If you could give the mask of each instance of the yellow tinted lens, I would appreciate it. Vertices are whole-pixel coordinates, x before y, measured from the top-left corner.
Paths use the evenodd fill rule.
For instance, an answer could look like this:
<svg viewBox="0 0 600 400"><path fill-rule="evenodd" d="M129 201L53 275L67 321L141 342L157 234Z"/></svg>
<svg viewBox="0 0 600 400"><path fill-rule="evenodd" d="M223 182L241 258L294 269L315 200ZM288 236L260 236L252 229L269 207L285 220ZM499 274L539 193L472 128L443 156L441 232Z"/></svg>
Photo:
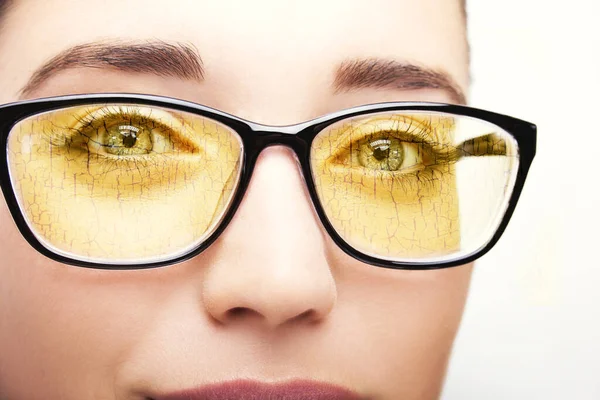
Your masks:
<svg viewBox="0 0 600 400"><path fill-rule="evenodd" d="M379 113L340 121L328 127L315 138L311 151L311 168L318 196L328 219L336 231L349 245L366 254L379 258L398 261L430 261L449 260L473 253L488 243L501 221L514 186L518 164L518 147L513 137L496 126L481 120L441 113L416 111Z"/></svg>
<svg viewBox="0 0 600 400"><path fill-rule="evenodd" d="M213 120L188 113L156 107L127 104L99 104L60 109L24 119L14 126L8 137L8 155L11 180L22 211L31 230L43 245L60 254L80 260L112 264L150 262L172 259L185 253L206 239L215 229L229 205L239 179L242 154L242 145L239 136L229 128Z"/></svg>

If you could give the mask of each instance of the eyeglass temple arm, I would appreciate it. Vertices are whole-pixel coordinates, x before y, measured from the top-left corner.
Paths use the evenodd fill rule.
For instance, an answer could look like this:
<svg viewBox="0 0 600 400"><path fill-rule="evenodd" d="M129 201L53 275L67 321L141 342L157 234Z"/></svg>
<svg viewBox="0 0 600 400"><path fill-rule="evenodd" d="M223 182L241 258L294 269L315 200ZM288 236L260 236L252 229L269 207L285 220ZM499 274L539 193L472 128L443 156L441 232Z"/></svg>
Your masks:
<svg viewBox="0 0 600 400"><path fill-rule="evenodd" d="M505 139L496 133L490 133L485 135L467 140L461 143L455 147L456 155L457 159L476 156L504 156L508 155L507 150L507 144Z"/></svg>

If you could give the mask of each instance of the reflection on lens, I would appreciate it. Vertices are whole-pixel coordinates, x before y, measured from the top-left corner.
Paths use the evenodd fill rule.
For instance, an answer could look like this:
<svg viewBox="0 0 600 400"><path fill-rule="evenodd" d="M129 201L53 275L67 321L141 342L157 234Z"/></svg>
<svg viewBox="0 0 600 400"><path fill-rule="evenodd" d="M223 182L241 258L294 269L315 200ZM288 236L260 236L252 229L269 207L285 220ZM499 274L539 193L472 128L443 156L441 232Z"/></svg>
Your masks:
<svg viewBox="0 0 600 400"><path fill-rule="evenodd" d="M517 143L511 135L486 121L444 113L412 111L379 113L355 117L337 122L319 133L313 142L311 150L311 168L318 196L328 220L339 235L351 246L361 252L382 259L413 262L446 261L475 252L489 242L502 219L515 183L518 161Z"/></svg>
<svg viewBox="0 0 600 400"><path fill-rule="evenodd" d="M25 119L14 126L8 137L8 152L11 180L22 211L30 228L43 245L60 254L79 260L110 264L167 261L183 254L203 241L213 232L229 205L239 179L242 154L241 139L230 128L210 119L183 112L156 107L126 104L99 104L56 110Z"/></svg>

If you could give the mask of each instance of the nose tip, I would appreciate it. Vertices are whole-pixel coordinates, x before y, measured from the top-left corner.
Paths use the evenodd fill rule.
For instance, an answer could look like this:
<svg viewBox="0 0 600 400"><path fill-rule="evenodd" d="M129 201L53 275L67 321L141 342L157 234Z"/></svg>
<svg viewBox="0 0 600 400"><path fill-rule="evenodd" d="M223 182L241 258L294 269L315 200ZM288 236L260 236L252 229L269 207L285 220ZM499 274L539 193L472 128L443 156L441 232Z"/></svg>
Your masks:
<svg viewBox="0 0 600 400"><path fill-rule="evenodd" d="M306 286L307 281L301 281L288 274L289 281L259 277L254 282L258 287L249 287L251 283L241 279L237 282L232 282L226 287L218 287L218 281L224 282L213 275L213 280L209 284L211 289L205 295L205 306L212 317L223 324L250 323L258 323L272 329L284 325L304 323L314 323L323 319L331 310L335 302L335 292L331 290L328 284Z"/></svg>
<svg viewBox="0 0 600 400"><path fill-rule="evenodd" d="M285 324L320 321L331 312L337 297L335 282L326 258L322 232L293 154L289 148L276 146L265 149L258 158L252 178L243 200L229 225L215 244L215 258L204 274L203 301L206 309L212 317L224 324L231 324L242 321L258 321L271 328Z"/></svg>

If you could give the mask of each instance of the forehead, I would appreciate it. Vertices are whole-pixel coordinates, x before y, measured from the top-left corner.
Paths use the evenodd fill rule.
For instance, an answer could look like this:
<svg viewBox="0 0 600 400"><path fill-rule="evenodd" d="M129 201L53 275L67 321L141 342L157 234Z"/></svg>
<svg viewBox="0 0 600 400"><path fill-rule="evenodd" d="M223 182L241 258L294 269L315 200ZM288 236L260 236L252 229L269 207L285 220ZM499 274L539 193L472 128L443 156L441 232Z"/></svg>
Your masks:
<svg viewBox="0 0 600 400"><path fill-rule="evenodd" d="M158 40L186 42L197 48L204 64L207 85L219 85L227 90L256 93L258 86L265 96L285 91L302 92L329 81L335 67L344 60L358 58L377 58L410 62L445 71L465 90L468 84L468 68L464 21L459 0L310 0L296 1L262 0L245 1L239 0L176 0L153 2L146 0L105 0L101 1L55 0L44 2L33 0L16 0L0 34L0 53L4 59L11 54L18 54L18 60L12 58L11 65L21 71L31 73L50 58L68 48L82 43L116 39ZM25 85L28 75L12 73L20 85Z"/></svg>

